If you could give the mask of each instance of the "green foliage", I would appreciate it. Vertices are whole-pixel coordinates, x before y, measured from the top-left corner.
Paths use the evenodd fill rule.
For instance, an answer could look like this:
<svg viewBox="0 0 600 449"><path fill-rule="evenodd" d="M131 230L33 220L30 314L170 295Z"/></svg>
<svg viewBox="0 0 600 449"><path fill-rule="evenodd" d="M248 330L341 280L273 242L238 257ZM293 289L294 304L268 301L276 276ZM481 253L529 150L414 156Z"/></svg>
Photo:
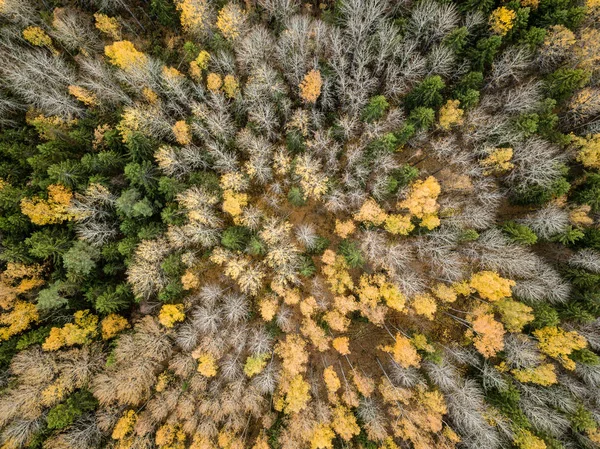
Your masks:
<svg viewBox="0 0 600 449"><path fill-rule="evenodd" d="M521 189L511 196L511 200L514 204L521 205L542 205L554 199L567 194L572 187L565 177L560 177L548 188L540 186L532 186L525 189Z"/></svg>
<svg viewBox="0 0 600 449"><path fill-rule="evenodd" d="M537 241L537 236L528 226L514 222L515 221L511 221L506 223L502 226L502 230L511 238L511 240L517 243L527 245L534 245Z"/></svg>
<svg viewBox="0 0 600 449"><path fill-rule="evenodd" d="M100 251L83 241L76 241L72 247L63 255L63 264L70 277L76 279L90 274L96 267L96 261L100 255Z"/></svg>
<svg viewBox="0 0 600 449"><path fill-rule="evenodd" d="M499 50L502 43L502 37L495 35L478 40L475 47L470 50L470 59L473 70L481 72L487 68L491 64Z"/></svg>
<svg viewBox="0 0 600 449"><path fill-rule="evenodd" d="M81 390L74 393L65 401L50 409L46 418L47 425L49 429L62 429L72 424L78 418L84 414L93 411L97 406L97 401L89 391L85 390Z"/></svg>
<svg viewBox="0 0 600 449"><path fill-rule="evenodd" d="M427 130L434 124L435 120L435 112L433 109L424 107L417 107L410 112L409 119L410 124L414 126L415 129L423 130Z"/></svg>
<svg viewBox="0 0 600 449"><path fill-rule="evenodd" d="M290 187L290 189L287 196L288 200L293 206L298 207L305 206L306 202L304 194L301 188L297 186Z"/></svg>
<svg viewBox="0 0 600 449"><path fill-rule="evenodd" d="M287 148L292 154L296 154L300 153L304 151L306 147L305 146L304 138L300 132L295 130L290 130L286 135L286 144Z"/></svg>
<svg viewBox="0 0 600 449"><path fill-rule="evenodd" d="M63 229L52 229L46 228L41 231L35 232L24 242L29 246L29 253L34 257L43 260L48 259L52 259L54 263L57 263L59 259L68 249L71 239L67 230Z"/></svg>
<svg viewBox="0 0 600 449"><path fill-rule="evenodd" d="M583 182L577 186L572 196L572 199L579 204L585 204L589 205L594 213L600 212L600 173L587 172L583 178Z"/></svg>
<svg viewBox="0 0 600 449"><path fill-rule="evenodd" d="M461 234L459 238L459 241L463 242L467 242L474 241L478 239L480 235L475 229L465 229Z"/></svg>
<svg viewBox="0 0 600 449"><path fill-rule="evenodd" d="M309 254L314 255L319 255L323 253L329 247L330 241L326 238L321 236L317 236L316 239L315 243L309 248Z"/></svg>
<svg viewBox="0 0 600 449"><path fill-rule="evenodd" d="M369 123L377 120L383 117L385 113L389 107L389 104L386 99L383 95L377 95L379 96L372 97L367 105L364 110L362 116L363 120Z"/></svg>
<svg viewBox="0 0 600 449"><path fill-rule="evenodd" d="M256 236L252 236L249 241L246 248L247 253L253 256L260 256L266 254L267 250L266 246L260 238Z"/></svg>
<svg viewBox="0 0 600 449"><path fill-rule="evenodd" d="M51 284L47 287L39 291L37 297L37 304L39 309L44 310L49 310L63 307L67 305L68 301L67 296L68 298L69 286L64 282L59 280Z"/></svg>
<svg viewBox="0 0 600 449"><path fill-rule="evenodd" d="M541 303L539 304L534 304L533 307L534 311L533 312L535 318L530 324L530 326L536 329L540 329L544 327L551 326L555 326L559 324L560 320L559 315L557 310L549 304L545 303Z"/></svg>
<svg viewBox="0 0 600 449"><path fill-rule="evenodd" d="M552 237L552 240L560 243L564 245L571 245L579 240L584 237L584 233L580 229L569 226L567 230L557 235Z"/></svg>
<svg viewBox="0 0 600 449"><path fill-rule="evenodd" d="M309 256L303 256L302 259L299 272L301 276L308 277L312 277L316 272L316 267L311 257Z"/></svg>
<svg viewBox="0 0 600 449"><path fill-rule="evenodd" d="M150 0L150 14L157 19L160 24L164 26L170 27L174 27L177 22L177 16L174 5L171 1L167 0Z"/></svg>
<svg viewBox="0 0 600 449"><path fill-rule="evenodd" d="M251 236L250 232L247 228L240 226L233 226L224 230L221 237L221 243L225 248L236 251L240 251L244 249L249 241Z"/></svg>
<svg viewBox="0 0 600 449"><path fill-rule="evenodd" d="M466 45L469 33L467 27L463 26L455 29L448 34L444 39L444 44L453 50L454 53L458 53L462 52Z"/></svg>
<svg viewBox="0 0 600 449"><path fill-rule="evenodd" d="M513 425L525 428L531 427L529 421L522 409L520 405L520 394L517 388L510 382L504 390L495 389L488 393L486 400L495 407L505 416L510 419Z"/></svg>
<svg viewBox="0 0 600 449"><path fill-rule="evenodd" d="M94 302L94 306L97 312L104 314L114 313L119 312L129 307L133 302L134 297L129 285L124 283L114 286L110 285L101 293L96 296L96 292L92 293L92 299Z"/></svg>
<svg viewBox="0 0 600 449"><path fill-rule="evenodd" d="M41 345L45 341L49 334L52 326L45 326L37 329L32 330L20 336L15 346L16 350L20 351L29 348L29 347L37 344Z"/></svg>
<svg viewBox="0 0 600 449"><path fill-rule="evenodd" d="M419 84L405 97L404 102L406 109L410 111L420 107L429 108L438 108L443 102L443 97L441 91L445 88L445 84L441 77L437 75L426 78Z"/></svg>
<svg viewBox="0 0 600 449"><path fill-rule="evenodd" d="M341 241L338 247L338 252L343 255L348 265L352 268L357 268L362 266L365 262L361 252L356 242L351 240L346 239Z"/></svg>
<svg viewBox="0 0 600 449"><path fill-rule="evenodd" d="M570 358L575 361L583 364L588 365L595 366L600 364L600 357L588 348L583 348L585 349L576 350L571 353Z"/></svg>
<svg viewBox="0 0 600 449"><path fill-rule="evenodd" d="M559 102L564 101L572 96L575 91L583 87L589 82L591 74L583 69L559 68L548 76L546 80L546 91L548 96Z"/></svg>
<svg viewBox="0 0 600 449"><path fill-rule="evenodd" d="M587 430L591 430L596 429L597 425L593 417L592 413L580 404L577 409L570 417L571 424L573 430L579 432L583 432Z"/></svg>

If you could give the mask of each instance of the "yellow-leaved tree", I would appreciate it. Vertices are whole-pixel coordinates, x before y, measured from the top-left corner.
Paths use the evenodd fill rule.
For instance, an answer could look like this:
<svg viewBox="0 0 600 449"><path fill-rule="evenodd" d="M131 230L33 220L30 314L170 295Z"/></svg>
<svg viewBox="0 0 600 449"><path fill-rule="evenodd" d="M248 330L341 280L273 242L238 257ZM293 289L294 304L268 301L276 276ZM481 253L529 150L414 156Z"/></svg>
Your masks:
<svg viewBox="0 0 600 449"><path fill-rule="evenodd" d="M539 349L545 354L559 361L567 370L575 370L575 362L568 357L573 351L583 349L587 346L587 340L581 335L575 331L566 331L560 327L552 326L548 326L534 331L533 334L538 340Z"/></svg>
<svg viewBox="0 0 600 449"><path fill-rule="evenodd" d="M323 83L320 71L313 69L305 75L301 83L299 84L300 96L301 99L308 103L315 103L321 94L321 90Z"/></svg>
<svg viewBox="0 0 600 449"><path fill-rule="evenodd" d="M22 213L28 216L33 224L41 225L61 223L76 218L76 215L70 211L70 207L73 195L71 191L62 185L57 184L53 184L47 187L48 193L48 199L36 198L23 198L20 203Z"/></svg>
<svg viewBox="0 0 600 449"><path fill-rule="evenodd" d="M144 68L148 62L148 58L144 53L137 50L132 42L125 40L121 41L116 41L112 44L105 47L104 51L110 62L122 69L130 72Z"/></svg>

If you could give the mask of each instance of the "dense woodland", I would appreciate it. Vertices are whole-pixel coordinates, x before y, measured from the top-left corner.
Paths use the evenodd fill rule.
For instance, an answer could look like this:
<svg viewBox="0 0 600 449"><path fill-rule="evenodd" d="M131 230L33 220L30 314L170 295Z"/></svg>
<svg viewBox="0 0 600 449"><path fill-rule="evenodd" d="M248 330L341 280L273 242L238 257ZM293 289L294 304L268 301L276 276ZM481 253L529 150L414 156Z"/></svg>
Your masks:
<svg viewBox="0 0 600 449"><path fill-rule="evenodd" d="M453 449L592 449L600 444L600 0L310 0L0 0L0 448L65 449Z"/></svg>

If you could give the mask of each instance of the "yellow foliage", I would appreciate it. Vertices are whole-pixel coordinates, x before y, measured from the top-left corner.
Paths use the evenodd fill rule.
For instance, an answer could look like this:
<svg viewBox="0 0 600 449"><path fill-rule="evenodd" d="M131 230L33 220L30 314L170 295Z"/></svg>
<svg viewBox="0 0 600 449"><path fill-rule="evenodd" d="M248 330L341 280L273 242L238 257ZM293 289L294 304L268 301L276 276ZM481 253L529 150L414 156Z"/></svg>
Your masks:
<svg viewBox="0 0 600 449"><path fill-rule="evenodd" d="M355 230L356 228L352 219L343 221L336 219L335 226L335 234L344 239L351 235Z"/></svg>
<svg viewBox="0 0 600 449"><path fill-rule="evenodd" d="M411 340L416 349L424 351L429 353L433 353L436 349L432 345L428 343L427 338L425 335L416 333L418 334L414 334Z"/></svg>
<svg viewBox="0 0 600 449"><path fill-rule="evenodd" d="M191 61L189 70L190 74L194 80L199 81L202 79L202 72L208 68L208 63L210 58L210 54L205 50L201 50L195 60Z"/></svg>
<svg viewBox="0 0 600 449"><path fill-rule="evenodd" d="M453 287L442 284L439 284L432 289L433 294L439 299L444 302L451 303L457 300L457 292Z"/></svg>
<svg viewBox="0 0 600 449"><path fill-rule="evenodd" d="M386 217L385 222L385 230L392 234L397 235L407 235L414 229L414 225L411 222L411 215L391 214Z"/></svg>
<svg viewBox="0 0 600 449"><path fill-rule="evenodd" d="M156 436L155 441L159 448L164 449L185 449L185 445L186 435L179 424L165 424L156 431Z"/></svg>
<svg viewBox="0 0 600 449"><path fill-rule="evenodd" d="M129 436L133 430L135 424L137 420L137 414L132 410L127 410L117 422L114 427L112 434L112 438L116 440L122 440Z"/></svg>
<svg viewBox="0 0 600 449"><path fill-rule="evenodd" d="M102 338L105 340L112 338L124 330L130 327L128 322L126 318L117 314L112 313L107 316L101 321L101 328Z"/></svg>
<svg viewBox="0 0 600 449"><path fill-rule="evenodd" d="M246 360L244 367L244 372L246 376L251 377L262 372L266 366L269 359L271 357L269 353L256 356L249 356Z"/></svg>
<svg viewBox="0 0 600 449"><path fill-rule="evenodd" d="M177 142L181 145L189 145L192 141L191 127L187 124L185 120L178 120L172 127L172 131L174 135Z"/></svg>
<svg viewBox="0 0 600 449"><path fill-rule="evenodd" d="M392 355L393 359L404 368L408 368L412 366L416 367L420 366L421 357L416 350L410 339L406 338L401 333L396 333L395 341L393 345L380 346L379 349Z"/></svg>
<svg viewBox="0 0 600 449"><path fill-rule="evenodd" d="M197 371L204 376L209 378L217 375L218 366L216 360L211 354L207 353L193 354L197 356L198 364Z"/></svg>
<svg viewBox="0 0 600 449"><path fill-rule="evenodd" d="M37 309L33 304L22 301L15 302L10 311L0 314L0 341L4 341L15 335L28 329L31 325L39 320L39 315Z"/></svg>
<svg viewBox="0 0 600 449"><path fill-rule="evenodd" d="M308 354L306 350L306 342L299 334L287 334L285 340L281 340L275 347L275 353L283 359L282 367L285 373L291 377L306 371L306 365L308 361Z"/></svg>
<svg viewBox="0 0 600 449"><path fill-rule="evenodd" d="M360 428L357 423L356 418L349 408L339 405L334 409L332 425L334 431L345 441L349 441L356 435L360 434Z"/></svg>
<svg viewBox="0 0 600 449"><path fill-rule="evenodd" d="M157 381L155 385L155 389L158 393L159 392L165 391L168 386L175 380L175 376L167 371L163 371L165 372L160 373L157 379Z"/></svg>
<svg viewBox="0 0 600 449"><path fill-rule="evenodd" d="M318 424L314 430L311 439L311 449L329 449L333 448L332 442L335 436L333 431L329 425L325 424Z"/></svg>
<svg viewBox="0 0 600 449"><path fill-rule="evenodd" d="M591 206L585 204L575 208L570 211L569 215L569 219L571 223L577 226L591 226L594 222L593 218L590 217L589 214L591 211Z"/></svg>
<svg viewBox="0 0 600 449"><path fill-rule="evenodd" d="M581 148L577 154L577 161L581 162L586 168L600 169L600 134L594 134L584 138L580 137L575 137L575 143Z"/></svg>
<svg viewBox="0 0 600 449"><path fill-rule="evenodd" d="M496 353L504 348L504 342L503 338L505 333L504 326L500 323L494 320L494 315L490 313L487 307L483 306L475 309L467 318L472 323L472 331L470 328L465 334L466 336L473 339L475 348L486 358L493 357Z"/></svg>
<svg viewBox="0 0 600 449"><path fill-rule="evenodd" d="M300 176L300 184L306 196L311 197L317 200L321 198L323 194L327 191L327 186L328 178L319 171L320 167L315 159L311 158L309 154L305 153L297 157L294 171L296 175Z"/></svg>
<svg viewBox="0 0 600 449"><path fill-rule="evenodd" d="M206 83L207 81L207 88L212 91L216 92L220 90L223 84L223 80L219 74L213 73L212 72L207 75Z"/></svg>
<svg viewBox="0 0 600 449"><path fill-rule="evenodd" d="M335 331L342 332L346 331L350 323L350 319L343 314L337 310L330 310L323 316L323 320L328 324L331 329Z"/></svg>
<svg viewBox="0 0 600 449"><path fill-rule="evenodd" d="M336 402L337 400L335 397L336 392L338 391L341 386L341 382L334 368L330 365L324 370L323 374L323 378L327 389L329 400L331 402Z"/></svg>
<svg viewBox="0 0 600 449"><path fill-rule="evenodd" d="M355 370L352 373L353 382L357 389L360 394L367 398L371 396L375 389L375 382L371 378L366 375L364 375L359 372Z"/></svg>
<svg viewBox="0 0 600 449"><path fill-rule="evenodd" d="M182 27L185 32L201 34L205 32L208 26L209 12L208 0L176 0L176 6L180 13L180 20Z"/></svg>
<svg viewBox="0 0 600 449"><path fill-rule="evenodd" d="M279 303L276 297L271 296L269 297L265 297L259 300L259 306L260 314L263 320L267 322L271 321L277 313L279 307Z"/></svg>
<svg viewBox="0 0 600 449"><path fill-rule="evenodd" d="M323 82L321 76L320 71L313 69L305 75L302 81L299 85L300 92L300 96L305 102L310 103L315 103L320 95Z"/></svg>
<svg viewBox="0 0 600 449"><path fill-rule="evenodd" d="M470 287L476 290L479 295L482 299L486 299L490 301L497 301L504 298L510 297L512 294L511 289L516 283L512 280L500 277L496 272L490 271L482 271L472 275L470 281Z"/></svg>
<svg viewBox="0 0 600 449"><path fill-rule="evenodd" d="M296 374L285 388L285 399L281 400L275 402L275 410L282 411L287 414L298 413L306 407L311 397L310 394L310 386L303 378L301 374Z"/></svg>
<svg viewBox="0 0 600 449"><path fill-rule="evenodd" d="M69 93L83 103L88 106L93 106L97 105L97 99L95 95L90 91L84 88L74 85L70 85L68 88Z"/></svg>
<svg viewBox="0 0 600 449"><path fill-rule="evenodd" d="M469 282L465 281L460 281L462 282L457 282L453 284L452 285L452 289L458 294L456 295L469 296L472 292L472 290L470 285Z"/></svg>
<svg viewBox="0 0 600 449"><path fill-rule="evenodd" d="M449 130L453 125L457 125L462 124L463 120L464 111L459 108L460 102L459 100L448 100L445 105L440 108L439 115L439 123L441 128L445 130Z"/></svg>
<svg viewBox="0 0 600 449"><path fill-rule="evenodd" d="M586 339L581 335L575 331L566 331L561 328L553 326L549 326L536 330L532 333L538 340L539 349L545 354L558 360L567 370L575 370L575 362L568 357L574 350L584 349L587 345Z"/></svg>
<svg viewBox="0 0 600 449"><path fill-rule="evenodd" d="M513 148L496 148L488 154L488 156L480 161L480 165L485 169L484 173L485 175L500 174L512 169L515 165L511 162L513 155Z"/></svg>
<svg viewBox="0 0 600 449"><path fill-rule="evenodd" d="M55 224L74 219L77 216L69 210L73 196L70 190L61 185L53 184L48 187L48 200L37 198L23 198L20 204L22 213L28 216L33 223L38 225Z"/></svg>
<svg viewBox="0 0 600 449"><path fill-rule="evenodd" d="M232 99L235 98L239 90L239 84L236 78L233 75L229 74L224 77L222 88L227 97Z"/></svg>
<svg viewBox="0 0 600 449"><path fill-rule="evenodd" d="M421 218L420 226L425 228L429 230L435 229L436 227L440 226L441 222L437 214L428 214L424 215L422 219Z"/></svg>
<svg viewBox="0 0 600 449"><path fill-rule="evenodd" d="M168 328L172 328L178 322L182 322L185 318L184 308L183 304L166 304L161 307L158 317L159 322L164 326Z"/></svg>
<svg viewBox="0 0 600 449"><path fill-rule="evenodd" d="M521 6L525 7L529 7L533 9L536 9L539 5L540 0L520 0Z"/></svg>
<svg viewBox="0 0 600 449"><path fill-rule="evenodd" d="M94 13L95 23L95 27L100 31L111 37L115 41L121 40L121 29L120 24L117 18L111 17L101 13Z"/></svg>
<svg viewBox="0 0 600 449"><path fill-rule="evenodd" d="M331 291L335 294L344 294L347 289L352 289L354 286L352 279L348 271L348 266L343 256L337 254L331 250L326 250L321 258L324 263L321 269L327 280L330 285Z"/></svg>
<svg viewBox="0 0 600 449"><path fill-rule="evenodd" d="M245 18L245 13L235 4L229 3L220 10L217 17L216 26L225 38L229 40L234 40L239 37L241 28L243 25Z"/></svg>
<svg viewBox="0 0 600 449"><path fill-rule="evenodd" d="M350 354L349 345L349 338L347 337L338 337L333 339L332 344L333 348L339 353L342 355L348 355Z"/></svg>
<svg viewBox="0 0 600 449"><path fill-rule="evenodd" d="M82 345L90 342L98 335L98 316L91 314L89 310L80 310L74 313L74 323L67 323L61 328L53 327L49 335L46 340L42 345L42 349L49 351L55 351L65 346Z"/></svg>
<svg viewBox="0 0 600 449"><path fill-rule="evenodd" d="M431 295L427 294L419 294L414 297L412 301L412 306L415 312L419 315L425 316L428 320L433 320L434 315L437 310L437 306L435 300Z"/></svg>
<svg viewBox="0 0 600 449"><path fill-rule="evenodd" d="M412 185L408 197L403 201L398 204L398 207L409 209L410 213L416 217L421 219L428 215L436 214L439 208L439 204L437 203L437 199L441 191L440 185L434 176L430 176L424 180L417 180Z"/></svg>
<svg viewBox="0 0 600 449"><path fill-rule="evenodd" d="M387 215L384 210L380 207L374 199L370 198L365 201L365 202L361 207L358 213L354 214L354 219L362 223L367 223L372 225L377 226L381 225L386 219Z"/></svg>
<svg viewBox="0 0 600 449"><path fill-rule="evenodd" d="M181 277L181 282L184 290L189 290L194 289L200 287L200 279L192 270L188 269Z"/></svg>
<svg viewBox="0 0 600 449"><path fill-rule="evenodd" d="M523 449L546 449L547 447L544 441L538 437L537 437L528 430L521 428L515 435L513 442L518 448Z"/></svg>
<svg viewBox="0 0 600 449"><path fill-rule="evenodd" d="M46 47L51 49L56 52L53 47L51 38L44 30L39 27L35 26L30 26L25 28L22 33L25 40L26 40L33 45L37 46Z"/></svg>
<svg viewBox="0 0 600 449"><path fill-rule="evenodd" d="M499 7L491 13L489 22L491 29L493 32L502 36L506 34L513 28L516 17L516 13L512 10L505 7Z"/></svg>
<svg viewBox="0 0 600 449"><path fill-rule="evenodd" d="M225 190L223 193L223 202L222 207L223 211L229 214L234 217L238 217L242 213L242 209L248 204L248 195L244 193L236 193L232 190Z"/></svg>
<svg viewBox="0 0 600 449"><path fill-rule="evenodd" d="M503 299L494 304L502 317L502 321L506 328L510 332L520 332L526 324L534 320L533 309L530 307L520 302L509 299Z"/></svg>
<svg viewBox="0 0 600 449"><path fill-rule="evenodd" d="M521 382L528 382L546 386L552 385L557 383L557 377L555 372L554 365L550 363L546 363L533 368L521 369L513 369L511 372L515 378L517 380Z"/></svg>
<svg viewBox="0 0 600 449"><path fill-rule="evenodd" d="M136 50L134 45L129 41L124 40L122 41L116 41L111 45L106 46L104 50L105 54L109 59L111 63L126 71L133 71L142 68L148 63L148 57L142 52Z"/></svg>

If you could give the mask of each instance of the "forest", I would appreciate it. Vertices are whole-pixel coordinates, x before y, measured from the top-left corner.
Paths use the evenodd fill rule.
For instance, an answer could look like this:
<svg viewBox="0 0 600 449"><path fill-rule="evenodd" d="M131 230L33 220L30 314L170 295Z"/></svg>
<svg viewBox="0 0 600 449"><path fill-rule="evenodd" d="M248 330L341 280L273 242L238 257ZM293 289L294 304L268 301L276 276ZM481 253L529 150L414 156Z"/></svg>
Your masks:
<svg viewBox="0 0 600 449"><path fill-rule="evenodd" d="M600 0L305 0L0 0L0 449L600 449Z"/></svg>

